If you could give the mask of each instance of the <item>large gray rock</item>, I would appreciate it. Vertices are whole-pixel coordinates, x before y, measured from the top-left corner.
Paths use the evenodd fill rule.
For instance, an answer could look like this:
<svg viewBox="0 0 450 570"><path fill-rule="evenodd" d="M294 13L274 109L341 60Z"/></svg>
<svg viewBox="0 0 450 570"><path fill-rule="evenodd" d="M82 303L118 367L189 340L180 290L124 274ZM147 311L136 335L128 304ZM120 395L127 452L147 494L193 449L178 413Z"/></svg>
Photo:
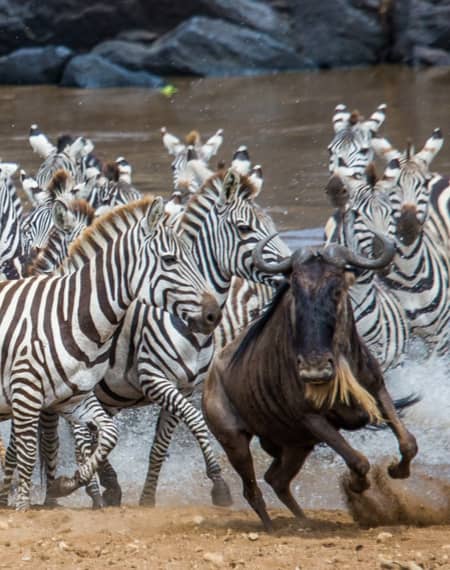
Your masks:
<svg viewBox="0 0 450 570"><path fill-rule="evenodd" d="M120 87L126 87L131 86L156 88L164 85L164 81L159 77L144 71L131 71L115 64L96 54L87 54L74 57L67 65L62 78L61 85L65 86L89 88Z"/></svg>
<svg viewBox="0 0 450 570"><path fill-rule="evenodd" d="M117 39L103 42L94 47L91 53L101 56L116 64L132 70L147 70L147 59L152 55L151 45Z"/></svg>
<svg viewBox="0 0 450 570"><path fill-rule="evenodd" d="M133 53L133 63L141 56L140 64L143 68L162 74L192 74L202 76L222 76L240 74L258 74L278 70L304 69L310 65L308 61L296 52L290 44L267 34L221 20L202 17L193 17L159 39L148 48L135 47ZM120 54L121 49L107 55L105 46L101 54L130 67L132 56ZM111 43L107 46L111 49Z"/></svg>
<svg viewBox="0 0 450 570"><path fill-rule="evenodd" d="M292 15L294 22L294 31L298 48L319 67L351 66L373 64L378 62L381 54L384 50L387 39L380 13L380 0L290 0Z"/></svg>
<svg viewBox="0 0 450 570"><path fill-rule="evenodd" d="M417 54L417 49L424 48L450 53L450 0L405 0L405 2L395 3L393 10L393 31L392 29L394 59L400 61L408 63L417 63L421 56ZM434 60L441 61L444 54L432 56L432 52L428 51L424 58L430 61Z"/></svg>
<svg viewBox="0 0 450 570"><path fill-rule="evenodd" d="M13 52L0 58L0 82L4 84L40 84L59 83L64 66L72 54L71 50L62 46L49 46L47 47L37 47L20 49Z"/></svg>
<svg viewBox="0 0 450 570"><path fill-rule="evenodd" d="M413 62L415 65L432 66L450 66L450 52L444 50L431 48L422 46L415 46L413 50Z"/></svg>

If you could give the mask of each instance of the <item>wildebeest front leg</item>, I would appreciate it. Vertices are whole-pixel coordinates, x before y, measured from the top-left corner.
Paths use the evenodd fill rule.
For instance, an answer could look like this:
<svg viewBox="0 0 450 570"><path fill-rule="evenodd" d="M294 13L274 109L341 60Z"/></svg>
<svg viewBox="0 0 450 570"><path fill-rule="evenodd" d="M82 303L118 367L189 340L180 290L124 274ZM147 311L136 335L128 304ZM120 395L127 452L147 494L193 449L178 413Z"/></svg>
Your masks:
<svg viewBox="0 0 450 570"><path fill-rule="evenodd" d="M292 495L290 488L290 484L293 479L301 468L312 449L312 447L305 448L293 447L280 448L272 463L264 476L267 483L269 483L278 497L297 518L305 518L304 512ZM261 441L262 447L268 451L270 447L266 447L265 442Z"/></svg>
<svg viewBox="0 0 450 570"><path fill-rule="evenodd" d="M357 493L361 493L370 487L370 483L367 477L370 465L366 457L351 447L341 434L330 424L326 418L317 414L307 414L302 421L303 424L318 441L325 443L340 455L344 460L351 471L351 477L349 485L351 490Z"/></svg>
<svg viewBox="0 0 450 570"><path fill-rule="evenodd" d="M389 475L393 478L407 478L410 474L410 463L417 453L418 449L417 443L415 438L406 428L398 415L392 400L385 386L382 386L377 395L379 407L388 425L395 435L399 443L400 452L402 457L400 461L392 463L388 469Z"/></svg>

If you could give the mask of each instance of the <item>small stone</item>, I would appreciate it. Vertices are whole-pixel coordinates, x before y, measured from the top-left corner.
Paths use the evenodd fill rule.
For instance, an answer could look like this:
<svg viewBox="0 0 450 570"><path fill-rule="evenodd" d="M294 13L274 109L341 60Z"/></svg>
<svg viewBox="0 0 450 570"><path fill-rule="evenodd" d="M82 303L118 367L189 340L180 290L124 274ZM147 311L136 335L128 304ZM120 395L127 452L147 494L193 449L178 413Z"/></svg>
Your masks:
<svg viewBox="0 0 450 570"><path fill-rule="evenodd" d="M407 564L407 569L410 570L423 570L422 566L418 565L415 561L408 561Z"/></svg>
<svg viewBox="0 0 450 570"><path fill-rule="evenodd" d="M247 536L250 541L255 541L259 539L259 534L255 532L249 532Z"/></svg>
<svg viewBox="0 0 450 570"><path fill-rule="evenodd" d="M61 542L58 542L58 548L63 551L67 551L69 550L69 546L66 542L62 541L59 541Z"/></svg>
<svg viewBox="0 0 450 570"><path fill-rule="evenodd" d="M203 555L203 559L208 562L211 562L213 565L218 567L223 565L224 563L224 558L222 554L217 552L207 552Z"/></svg>
<svg viewBox="0 0 450 570"><path fill-rule="evenodd" d="M27 562L27 561L31 561L32 558L30 553L26 553L22 556L21 560Z"/></svg>
<svg viewBox="0 0 450 570"><path fill-rule="evenodd" d="M0 530L8 530L9 528L9 523L6 521L0 521Z"/></svg>
<svg viewBox="0 0 450 570"><path fill-rule="evenodd" d="M377 536L376 541L378 542L376 543L381 543L385 542L393 537L393 536L391 533L387 532L380 532Z"/></svg>
<svg viewBox="0 0 450 570"><path fill-rule="evenodd" d="M446 550L450 550L450 544L444 544L446 545L442 545L441 548L442 549Z"/></svg>
<svg viewBox="0 0 450 570"><path fill-rule="evenodd" d="M205 518L204 517L200 515L197 515L193 517L193 520L194 524L199 525L201 525L205 520Z"/></svg>

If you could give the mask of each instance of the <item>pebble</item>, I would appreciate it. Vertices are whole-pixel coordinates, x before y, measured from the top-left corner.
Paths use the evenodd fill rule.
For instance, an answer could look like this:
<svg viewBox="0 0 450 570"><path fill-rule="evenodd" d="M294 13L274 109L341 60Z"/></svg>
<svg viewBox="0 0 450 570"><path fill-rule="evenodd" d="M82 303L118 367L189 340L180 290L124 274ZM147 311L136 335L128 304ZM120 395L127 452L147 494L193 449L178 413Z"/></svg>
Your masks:
<svg viewBox="0 0 450 570"><path fill-rule="evenodd" d="M9 523L6 521L0 521L0 530L8 530L9 528Z"/></svg>
<svg viewBox="0 0 450 570"><path fill-rule="evenodd" d="M69 546L66 542L62 541L59 541L61 542L58 542L58 548L63 551L67 551L69 550Z"/></svg>
<svg viewBox="0 0 450 570"><path fill-rule="evenodd" d="M255 532L249 532L247 536L249 540L254 541L258 540L259 538L259 534Z"/></svg>
<svg viewBox="0 0 450 570"><path fill-rule="evenodd" d="M391 560L385 558L381 555L379 555L378 558L379 563L381 568L384 569L388 570L394 568L395 563Z"/></svg>
<svg viewBox="0 0 450 570"><path fill-rule="evenodd" d="M216 566L222 566L224 563L224 558L222 554L217 552L207 552L203 555L203 559L208 562L210 562Z"/></svg>
<svg viewBox="0 0 450 570"><path fill-rule="evenodd" d="M388 540L394 537L393 536L391 533L387 532L381 532L377 535L376 542L379 543L385 542Z"/></svg>
<svg viewBox="0 0 450 570"><path fill-rule="evenodd" d="M193 517L193 520L194 524L199 525L201 525L205 520L205 518L204 517L200 515L197 515Z"/></svg>
<svg viewBox="0 0 450 570"><path fill-rule="evenodd" d="M416 562L412 561L408 561L407 564L407 569L410 570L423 570L422 566L418 565Z"/></svg>

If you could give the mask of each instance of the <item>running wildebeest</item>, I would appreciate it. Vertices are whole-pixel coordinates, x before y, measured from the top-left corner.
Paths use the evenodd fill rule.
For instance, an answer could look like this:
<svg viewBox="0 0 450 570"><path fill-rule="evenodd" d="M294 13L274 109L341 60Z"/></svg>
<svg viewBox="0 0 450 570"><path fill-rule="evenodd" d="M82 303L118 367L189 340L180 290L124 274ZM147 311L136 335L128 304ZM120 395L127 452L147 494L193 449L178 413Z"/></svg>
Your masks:
<svg viewBox="0 0 450 570"><path fill-rule="evenodd" d="M382 252L376 259L369 259L338 245L299 249L277 265L263 262L262 249L268 240L264 240L255 248L254 258L260 268L287 277L264 314L215 358L206 381L203 398L204 413L209 427L224 449L231 463L242 479L244 496L261 519L267 532L273 528L260 490L257 485L249 444L253 436L258 436L261 446L274 459L264 476L281 501L300 519L305 516L290 491L290 483L316 444L324 442L341 455L350 469L349 486L351 491L360 493L369 487L368 473L370 466L367 457L350 447L338 429L356 430L370 423L385 421L398 439L402 459L388 468L392 478L409 477L410 463L417 452L416 440L405 428L387 391L379 365L358 336L349 299L348 289L358 268L381 269L391 263L395 250L394 243L377 233Z"/></svg>

